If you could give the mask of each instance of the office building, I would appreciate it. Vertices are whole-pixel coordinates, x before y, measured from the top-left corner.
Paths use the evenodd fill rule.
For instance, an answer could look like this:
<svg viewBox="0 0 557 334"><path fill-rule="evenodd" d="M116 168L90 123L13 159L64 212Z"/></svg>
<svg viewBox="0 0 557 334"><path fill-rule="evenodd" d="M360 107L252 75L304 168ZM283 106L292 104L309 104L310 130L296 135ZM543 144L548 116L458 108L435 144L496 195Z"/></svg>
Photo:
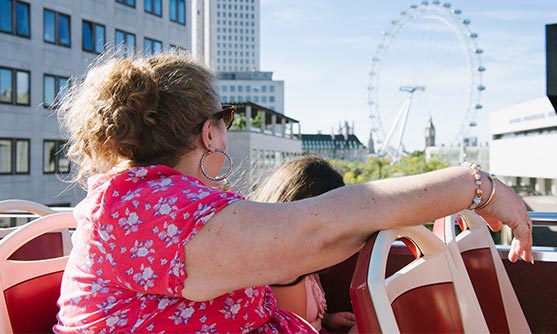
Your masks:
<svg viewBox="0 0 557 334"><path fill-rule="evenodd" d="M284 82L273 80L273 73L268 71L261 71L260 66L260 0L194 0L192 6L195 16L193 24L194 32L192 43L192 54L199 59L203 59L206 64L218 72L217 88L223 102L229 103L240 102L251 102L284 114Z"/></svg>
<svg viewBox="0 0 557 334"><path fill-rule="evenodd" d="M154 53L169 47L191 49L192 28L190 23L191 3L184 0L152 0L148 1L132 0L79 1L71 0L39 0L35 1L1 0L0 8L0 199L13 198L27 199L49 205L75 205L84 194L78 187L67 189L70 184L60 181L70 175L71 167L64 155L64 139L59 130L55 111L52 106L68 85L69 79L83 73L91 62L107 47L123 55L139 52Z"/></svg>

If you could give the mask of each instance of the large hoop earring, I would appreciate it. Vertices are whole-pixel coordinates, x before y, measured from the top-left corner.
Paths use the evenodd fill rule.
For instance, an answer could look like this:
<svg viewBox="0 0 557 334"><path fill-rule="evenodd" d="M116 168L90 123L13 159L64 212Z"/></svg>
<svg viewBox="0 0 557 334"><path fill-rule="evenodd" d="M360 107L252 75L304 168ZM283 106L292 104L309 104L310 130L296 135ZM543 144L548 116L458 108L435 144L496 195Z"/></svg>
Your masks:
<svg viewBox="0 0 557 334"><path fill-rule="evenodd" d="M229 163L229 165L228 169L226 173L220 176L213 177L209 175L205 169L204 162L207 156L214 152L208 151L204 153L200 161L200 168L203 175L208 179L215 182L219 182L223 181L228 177L231 175L233 167L233 163L231 158L229 154L225 151L221 149L217 148L213 151L224 154Z"/></svg>

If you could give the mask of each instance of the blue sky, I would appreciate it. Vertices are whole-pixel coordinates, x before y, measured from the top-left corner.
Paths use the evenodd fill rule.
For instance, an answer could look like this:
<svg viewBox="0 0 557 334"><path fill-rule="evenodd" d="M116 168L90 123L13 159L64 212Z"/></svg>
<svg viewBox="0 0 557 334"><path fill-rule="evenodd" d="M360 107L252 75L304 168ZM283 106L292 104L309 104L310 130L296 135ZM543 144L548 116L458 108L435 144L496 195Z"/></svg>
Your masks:
<svg viewBox="0 0 557 334"><path fill-rule="evenodd" d="M393 19L399 18L400 12L419 2L402 0L261 0L261 70L273 71L275 80L285 80L285 114L301 122L303 133L314 133L320 130L324 133L330 133L332 128L345 121L355 124L356 134L366 145L370 128L368 101L369 73L372 67L372 59L382 38L381 31L388 30ZM488 112L523 101L545 96L545 24L557 22L557 0L464 0L451 2L452 7L462 10L461 16L472 21L468 28L478 34L477 45L484 50L481 63L487 68L482 80L486 88L481 99L483 108L476 117L478 124L471 134L477 135L482 142L489 141ZM450 133L456 133L463 111L447 111L449 119L433 118L438 131L438 141L449 142ZM409 120L408 131L405 135L405 145L409 150L421 149L425 121ZM455 99L438 95L431 104L449 109L455 105ZM443 71L432 70L430 76L446 82L452 82L450 78L443 77ZM395 73L396 64L390 64L384 73ZM388 59L396 59L394 50ZM443 54L442 47L435 54ZM425 99L415 95L414 100ZM463 80L452 80L458 84ZM424 67L432 64L421 63Z"/></svg>

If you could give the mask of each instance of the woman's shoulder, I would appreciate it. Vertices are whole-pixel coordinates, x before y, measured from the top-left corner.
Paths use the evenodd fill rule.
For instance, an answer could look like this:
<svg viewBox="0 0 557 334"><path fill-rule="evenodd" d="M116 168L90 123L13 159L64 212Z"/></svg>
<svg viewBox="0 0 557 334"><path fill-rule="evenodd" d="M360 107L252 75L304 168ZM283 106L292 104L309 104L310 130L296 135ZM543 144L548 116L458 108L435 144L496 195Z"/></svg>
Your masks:
<svg viewBox="0 0 557 334"><path fill-rule="evenodd" d="M227 192L206 186L202 181L195 177L185 175L175 169L162 165L152 165L154 166L136 167L132 168L111 178L105 192L105 198L112 201L123 202L133 201L148 202L172 201L189 202L195 202L210 197L216 200L221 199L243 199L241 195L231 192Z"/></svg>

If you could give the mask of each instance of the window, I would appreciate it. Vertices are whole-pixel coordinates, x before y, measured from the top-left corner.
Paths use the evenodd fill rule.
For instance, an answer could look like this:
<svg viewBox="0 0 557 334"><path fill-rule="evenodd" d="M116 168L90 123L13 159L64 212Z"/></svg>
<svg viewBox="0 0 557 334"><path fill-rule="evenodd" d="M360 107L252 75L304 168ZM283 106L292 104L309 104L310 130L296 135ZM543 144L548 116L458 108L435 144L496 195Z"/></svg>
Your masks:
<svg viewBox="0 0 557 334"><path fill-rule="evenodd" d="M28 3L11 0L0 0L0 32L3 32L13 34L24 37L30 37L30 6Z"/></svg>
<svg viewBox="0 0 557 334"><path fill-rule="evenodd" d="M185 0L170 0L170 4L169 8L170 12L170 20L174 22L176 22L180 24L185 25Z"/></svg>
<svg viewBox="0 0 557 334"><path fill-rule="evenodd" d="M0 174L29 174L30 168L30 139L2 138L0 138Z"/></svg>
<svg viewBox="0 0 557 334"><path fill-rule="evenodd" d="M150 13L157 16L162 16L162 5L161 0L144 0L144 8L145 12Z"/></svg>
<svg viewBox="0 0 557 334"><path fill-rule="evenodd" d="M46 74L44 74L43 81L43 104L44 108L49 108L53 106L59 99L63 98L63 96L67 90L68 86L68 82L69 78Z"/></svg>
<svg viewBox="0 0 557 334"><path fill-rule="evenodd" d="M135 7L135 0L116 0L116 2L132 7L136 8Z"/></svg>
<svg viewBox="0 0 557 334"><path fill-rule="evenodd" d="M275 101L275 96L269 96L269 101L270 103L274 103Z"/></svg>
<svg viewBox="0 0 557 334"><path fill-rule="evenodd" d="M162 52L162 43L163 42L148 38L144 38L144 54L146 55L150 55L157 54Z"/></svg>
<svg viewBox="0 0 557 334"><path fill-rule="evenodd" d="M43 173L47 174L54 173L70 173L70 165L69 161L66 156L66 153L64 149L65 142L62 140L44 140L43 145Z"/></svg>
<svg viewBox="0 0 557 334"><path fill-rule="evenodd" d="M30 105L30 72L21 70L0 67L0 103L23 105Z"/></svg>
<svg viewBox="0 0 557 334"><path fill-rule="evenodd" d="M269 91L271 92L275 92L275 86L271 85L270 87L269 85Z"/></svg>
<svg viewBox="0 0 557 334"><path fill-rule="evenodd" d="M82 23L82 49L85 51L93 52L98 54L104 51L105 46L106 42L105 30L105 26L100 24L83 20Z"/></svg>
<svg viewBox="0 0 557 334"><path fill-rule="evenodd" d="M46 9L44 9L43 20L43 25L44 33L43 37L45 42L59 45L69 47L71 47L71 34L70 30L71 25L70 21L70 17L71 16L56 12Z"/></svg>
<svg viewBox="0 0 557 334"><path fill-rule="evenodd" d="M117 54L121 56L133 56L135 52L135 34L134 34L119 30L116 30L115 37L115 43L117 50Z"/></svg>

